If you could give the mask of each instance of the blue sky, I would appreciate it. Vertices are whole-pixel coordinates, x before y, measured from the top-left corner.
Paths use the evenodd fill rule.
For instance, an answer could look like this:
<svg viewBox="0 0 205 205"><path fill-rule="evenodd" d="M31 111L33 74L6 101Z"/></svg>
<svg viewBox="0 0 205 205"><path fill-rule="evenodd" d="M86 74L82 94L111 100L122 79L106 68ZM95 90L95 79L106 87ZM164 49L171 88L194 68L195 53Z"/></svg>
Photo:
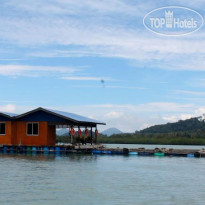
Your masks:
<svg viewBox="0 0 205 205"><path fill-rule="evenodd" d="M72 1L60 0L33 0L0 0L0 86L1 84L0 111L21 113L40 106L55 109L72 112L105 121L107 125L98 128L102 130L111 127L115 127L127 132L132 132L152 125L175 121L205 114L205 43L204 26L199 30L189 35L173 37L159 35L151 32L144 27L143 22L144 16L153 9L170 5L187 7L195 10L205 17L205 6L203 0L193 1L171 1L154 0L142 1L130 0L126 1L118 0L78 0Z"/></svg>

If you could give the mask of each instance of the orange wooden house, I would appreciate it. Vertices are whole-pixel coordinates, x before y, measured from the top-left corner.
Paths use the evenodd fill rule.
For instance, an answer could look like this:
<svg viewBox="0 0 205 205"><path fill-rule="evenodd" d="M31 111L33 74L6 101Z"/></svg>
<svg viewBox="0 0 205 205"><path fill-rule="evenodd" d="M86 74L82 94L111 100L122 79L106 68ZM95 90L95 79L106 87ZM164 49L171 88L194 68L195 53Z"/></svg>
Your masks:
<svg viewBox="0 0 205 205"><path fill-rule="evenodd" d="M37 108L37 109L30 111L20 115L9 113L0 113L0 144L7 145L16 145L39 146L52 146L56 144L56 127L69 127L78 128L83 127L91 129L91 136L92 134L92 128L96 128L98 124L105 125L105 123L75 114L59 111L52 110L41 108Z"/></svg>

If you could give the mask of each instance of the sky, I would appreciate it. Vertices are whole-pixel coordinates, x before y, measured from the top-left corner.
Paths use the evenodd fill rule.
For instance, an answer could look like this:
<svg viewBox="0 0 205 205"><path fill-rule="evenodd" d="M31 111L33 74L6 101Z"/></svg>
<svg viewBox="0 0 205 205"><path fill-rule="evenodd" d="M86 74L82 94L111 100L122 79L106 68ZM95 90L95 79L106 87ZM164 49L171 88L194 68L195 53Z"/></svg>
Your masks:
<svg viewBox="0 0 205 205"><path fill-rule="evenodd" d="M99 126L100 131L112 127L117 128L124 132L133 132L157 124L167 123L202 115L205 111L205 27L191 34L182 36L165 36L154 33L145 28L143 24L143 19L146 14L155 9L168 6L180 6L193 9L205 17L205 5L203 0L171 0L167 1L161 0L70 0L0 0L0 83L1 87L0 106L0 111L4 112L21 113L40 107L66 111L82 115L105 122L107 126Z"/></svg>

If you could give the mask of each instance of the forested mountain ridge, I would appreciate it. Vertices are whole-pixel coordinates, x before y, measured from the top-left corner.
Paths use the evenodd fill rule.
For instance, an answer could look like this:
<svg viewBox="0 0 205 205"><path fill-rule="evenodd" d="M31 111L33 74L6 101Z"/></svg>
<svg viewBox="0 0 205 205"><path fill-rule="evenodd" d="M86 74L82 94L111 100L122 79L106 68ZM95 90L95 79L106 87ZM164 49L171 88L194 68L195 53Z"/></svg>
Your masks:
<svg viewBox="0 0 205 205"><path fill-rule="evenodd" d="M144 129L140 131L136 131L135 133L129 133L114 135L110 136L109 138L101 136L99 138L99 142L103 143L130 144L156 144L183 145L205 145L205 120L204 116L202 117L198 117L185 120L180 120L177 122L173 123L169 123L162 125L157 125Z"/></svg>
<svg viewBox="0 0 205 205"><path fill-rule="evenodd" d="M203 131L205 131L205 122L203 118L201 117L195 117L197 118L192 118L185 120L180 120L177 122L173 123L169 123L161 125L157 125L149 127L140 131L139 133L143 133L145 134L152 133L150 134L163 133L180 132L196 132L200 130Z"/></svg>

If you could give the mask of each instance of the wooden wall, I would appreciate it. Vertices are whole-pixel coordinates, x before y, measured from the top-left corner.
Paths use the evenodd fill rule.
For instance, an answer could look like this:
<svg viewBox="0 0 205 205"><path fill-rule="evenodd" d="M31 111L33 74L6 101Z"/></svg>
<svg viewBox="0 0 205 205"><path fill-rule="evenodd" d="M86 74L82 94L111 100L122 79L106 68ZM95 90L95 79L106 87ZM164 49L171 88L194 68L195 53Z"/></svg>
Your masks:
<svg viewBox="0 0 205 205"><path fill-rule="evenodd" d="M47 122L39 122L39 134L40 135L36 136L27 135L27 122L22 122L18 121L20 122L16 122L16 133L15 140L16 138L15 144L30 145L47 145Z"/></svg>
<svg viewBox="0 0 205 205"><path fill-rule="evenodd" d="M12 122L10 121L7 121L3 123L6 123L6 135L0 135L0 144L2 144L11 145L12 143Z"/></svg>
<svg viewBox="0 0 205 205"><path fill-rule="evenodd" d="M56 141L56 129L55 125L49 125L48 127L48 131L47 144L50 145L55 145Z"/></svg>
<svg viewBox="0 0 205 205"><path fill-rule="evenodd" d="M48 126L48 123L46 122L39 122L39 135L37 136L33 136L27 135L27 122L21 121L17 121L13 122L7 121L6 124L6 135L0 135L0 144L9 145L17 145L22 144L20 145L37 146L46 146L51 145L49 146L55 145L56 141L56 131L55 126Z"/></svg>

